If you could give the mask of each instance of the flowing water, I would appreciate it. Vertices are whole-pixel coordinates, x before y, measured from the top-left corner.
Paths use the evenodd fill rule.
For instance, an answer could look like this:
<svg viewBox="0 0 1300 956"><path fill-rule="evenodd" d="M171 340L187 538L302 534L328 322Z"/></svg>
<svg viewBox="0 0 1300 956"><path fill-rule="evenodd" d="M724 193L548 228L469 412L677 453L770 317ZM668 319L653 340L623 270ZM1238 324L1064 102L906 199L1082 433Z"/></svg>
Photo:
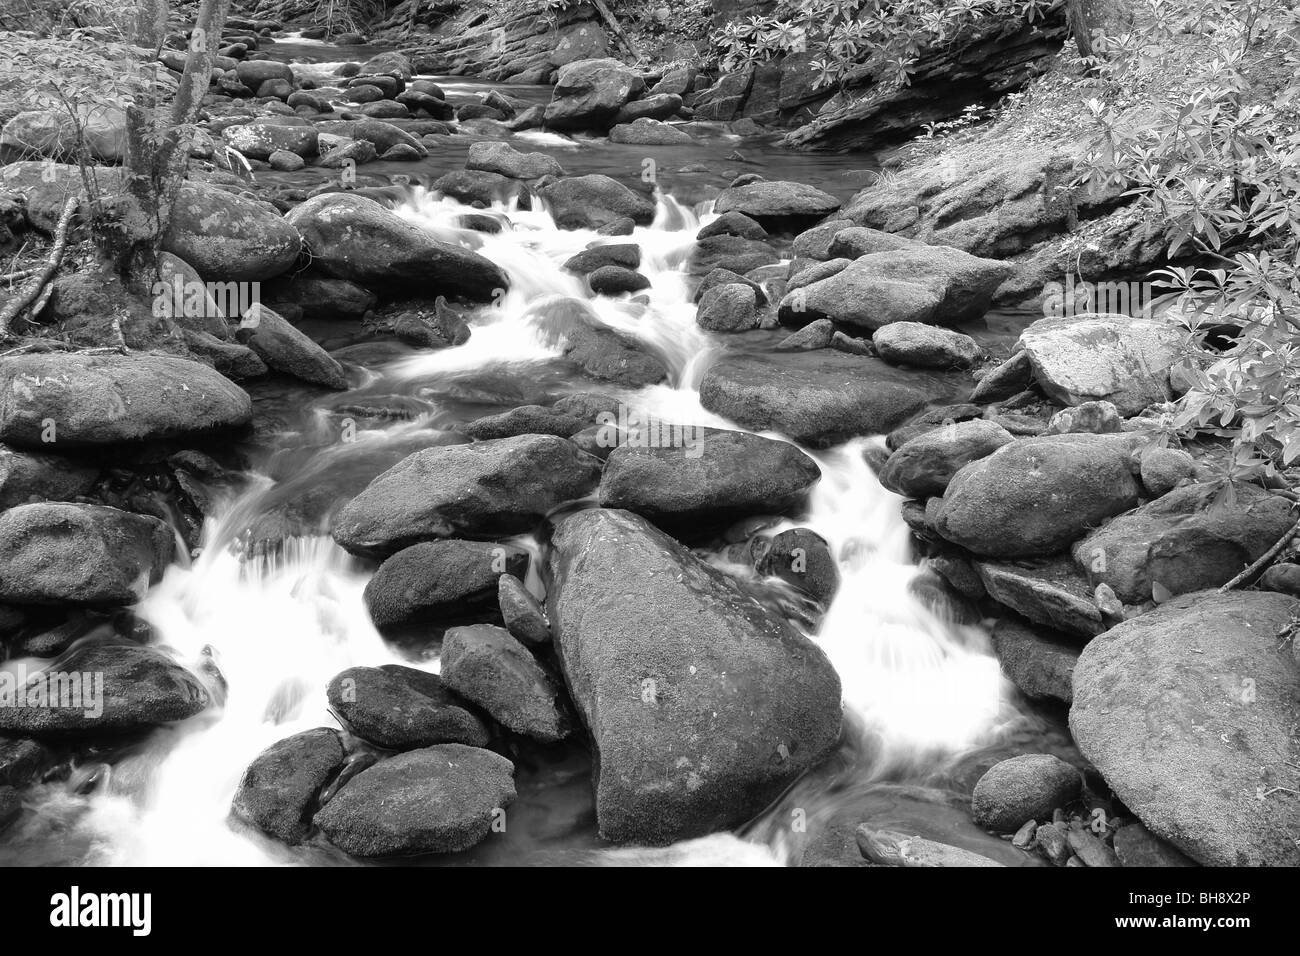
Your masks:
<svg viewBox="0 0 1300 956"><path fill-rule="evenodd" d="M396 211L439 238L472 246L508 272L512 286L501 301L472 315L470 340L456 348L423 352L399 346L353 345L335 353L353 366L356 387L342 395L270 386L257 391L260 421L253 477L205 526L202 547L191 563L174 565L137 608L179 660L207 677L218 704L202 716L155 734L108 764L82 763L67 781L45 785L0 856L10 861L201 865L351 862L325 847L289 849L230 825L229 804L243 769L266 745L304 729L335 725L324 699L328 680L345 667L402 661L437 671L436 655L384 642L369 620L360 597L370 571L322 535L299 535L284 548L241 559L233 545L268 512L309 492L350 487L385 455L395 461L414 440L427 444L458 421L567 391L596 390L618 395L631 407L673 423L735 427L701 407L697 386L709 363L740 340L699 330L683 264L696 231L713 216L708 206L660 189L656 221L628 238L642 246L648 302L606 298L588 300L598 319L641 340L665 358L672 373L668 383L624 393L573 374L539 306L552 296L589 297L582 280L559 266L599 237L593 231L559 231L539 201L530 212L499 205L490 212L509 224L499 235L484 235L455 225L467 208L413 185ZM608 849L596 838L588 756L577 745L517 754L519 796L508 832L440 863L786 863L800 859L806 831L786 825L791 813L822 823L847 810L860 819L878 785L888 784L895 809L900 789L950 781L954 767L1010 736L1044 729L1014 710L983 630L936 618L908 589L916 569L898 498L878 485L862 455L873 439L860 439L814 454L824 472L804 515L771 529L802 525L819 531L839 557L842 586L813 634L841 675L848 732L841 754L744 829L660 850ZM780 174L829 187L858 158L821 160L797 157ZM560 157L572 173L620 163L619 150L566 143ZM387 403L402 416L352 419L347 442L339 441L339 409ZM325 343L349 341L347 331L311 328ZM779 583L748 581L749 585L793 601ZM514 145L533 149L547 134L523 134ZM534 569L527 584L541 593ZM536 540L519 541L539 554Z"/></svg>

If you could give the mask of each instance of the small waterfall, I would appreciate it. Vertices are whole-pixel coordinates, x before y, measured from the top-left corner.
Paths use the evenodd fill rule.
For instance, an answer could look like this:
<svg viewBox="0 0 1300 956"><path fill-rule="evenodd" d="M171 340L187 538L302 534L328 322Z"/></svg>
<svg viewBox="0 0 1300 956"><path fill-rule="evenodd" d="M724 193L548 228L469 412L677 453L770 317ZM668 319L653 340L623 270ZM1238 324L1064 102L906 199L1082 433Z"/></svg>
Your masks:
<svg viewBox="0 0 1300 956"><path fill-rule="evenodd" d="M401 661L371 625L361 599L368 572L325 536L298 538L276 554L242 561L230 546L262 504L271 482L262 478L205 528L205 549L190 567L173 566L138 608L184 663L210 662L223 679L213 687L221 705L182 726L157 732L140 750L115 766L110 779L88 799L79 826L90 838L89 861L140 864L284 863L304 860L304 854L230 827L229 803L245 766L266 746L295 732L332 723L324 688L345 667ZM979 629L953 626L930 613L907 588L916 570L896 497L879 486L863 458L867 438L816 455L824 472L802 524L822 534L838 557L843 584L815 634L841 676L850 723L872 743L875 773L968 747L997 726L1004 703L1003 681ZM581 278L562 271L563 262L595 241L639 243L643 252L641 270L653 283L641 303L625 297L588 300L596 319L667 356L677 382L621 394L638 411L678 423L732 427L700 405L698 379L727 344L697 326L682 265L697 229L713 217L660 196L656 221L627 238L607 238L587 230L559 231L540 202L531 211L500 205L486 212L505 221L501 232L487 235L461 228L457 217L476 210L417 188L396 211L444 241L471 246L506 270L512 286L499 300L470 314L472 334L467 344L400 360L374 373L398 384L487 367L553 360L561 353L538 319L539 304L554 296L588 298ZM779 862L786 848L757 828L750 843L723 834L660 851L612 850L595 854L588 862L610 865L629 863ZM378 443L413 428L408 422L367 433ZM520 540L537 554L536 541Z"/></svg>

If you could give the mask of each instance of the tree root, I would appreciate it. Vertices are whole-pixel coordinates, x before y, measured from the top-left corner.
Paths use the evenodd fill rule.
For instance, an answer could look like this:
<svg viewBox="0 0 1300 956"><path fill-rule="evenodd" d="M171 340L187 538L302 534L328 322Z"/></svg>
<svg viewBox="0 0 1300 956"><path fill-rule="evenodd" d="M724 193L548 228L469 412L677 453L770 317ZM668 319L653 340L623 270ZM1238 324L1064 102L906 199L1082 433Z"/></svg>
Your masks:
<svg viewBox="0 0 1300 956"><path fill-rule="evenodd" d="M48 297L41 295L43 289L60 267L68 241L69 227L80 201L79 196L71 196L66 202L55 230L55 241L45 264L30 282L7 302L0 312L0 339L7 339L11 337L10 325L25 308L40 299L39 304L42 308Z"/></svg>

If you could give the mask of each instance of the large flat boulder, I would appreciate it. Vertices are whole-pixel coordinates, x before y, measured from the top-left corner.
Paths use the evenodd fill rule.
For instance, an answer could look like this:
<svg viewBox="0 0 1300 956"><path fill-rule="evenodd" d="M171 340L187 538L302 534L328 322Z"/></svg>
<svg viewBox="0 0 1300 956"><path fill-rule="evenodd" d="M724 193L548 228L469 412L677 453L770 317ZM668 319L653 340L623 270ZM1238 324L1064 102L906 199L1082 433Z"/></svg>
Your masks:
<svg viewBox="0 0 1300 956"><path fill-rule="evenodd" d="M720 215L733 211L741 213L765 226L820 219L840 208L840 200L812 186L792 181L758 181L728 188L720 193L715 201L714 212Z"/></svg>
<svg viewBox="0 0 1300 956"><path fill-rule="evenodd" d="M1135 415L1151 404L1166 402L1173 397L1169 371L1183 353L1188 333L1180 325L1163 319L1104 314L1087 314L1074 317L1039 319L1023 331L1019 341L1032 365L1034 377L1045 393L1062 404L1069 406L1100 399L1112 402L1122 416Z"/></svg>
<svg viewBox="0 0 1300 956"><path fill-rule="evenodd" d="M750 429L776 431L806 446L827 447L856 436L886 433L926 405L929 396L916 387L914 379L875 359L828 350L789 352L760 355L728 355L711 365L701 382L700 393L703 406Z"/></svg>
<svg viewBox="0 0 1300 956"><path fill-rule="evenodd" d="M243 390L207 365L172 356L143 353L124 355L50 352L9 357L0 363L0 441L45 450L197 436L221 429L244 426L252 419L251 399Z"/></svg>
<svg viewBox="0 0 1300 956"><path fill-rule="evenodd" d="M342 509L334 523L333 536L349 552L385 555L422 541L461 536L494 536L527 531L555 506L588 494L598 483L602 463L564 438L548 435L526 435L462 445L434 447L414 453L377 477Z"/></svg>
<svg viewBox="0 0 1300 956"><path fill-rule="evenodd" d="M506 274L488 259L468 249L442 241L371 199L342 193L327 193L311 198L291 211L287 219L301 234L314 267L325 274L383 290L392 287L417 288L422 296L429 297L442 294L486 302L510 286Z"/></svg>
<svg viewBox="0 0 1300 956"><path fill-rule="evenodd" d="M1154 833L1206 866L1300 866L1300 794L1296 794L1296 726L1300 663L1280 644L1293 625L1300 604L1292 597L1270 592L1197 593L1175 597L1154 611L1114 627L1086 646L1074 671L1070 729L1080 749L1124 803Z"/></svg>
<svg viewBox="0 0 1300 956"><path fill-rule="evenodd" d="M778 513L798 504L820 477L820 469L815 461L791 444L741 432L709 428L689 428L677 433L685 438L673 445L671 430L668 443L654 445L620 444L608 457L599 489L601 507L629 510L664 525L716 521L758 513Z"/></svg>
<svg viewBox="0 0 1300 956"><path fill-rule="evenodd" d="M596 811L600 833L611 841L663 844L733 826L761 809L795 779L826 756L838 740L841 716L839 678L820 649L779 618L771 615L728 578L639 517L623 511L587 509L560 520L552 536L550 606L556 645L569 689L596 750Z"/></svg>
<svg viewBox="0 0 1300 956"><path fill-rule="evenodd" d="M826 318L875 331L898 322L955 325L980 318L988 310L994 293L1010 272L1010 266L1000 261L980 258L950 247L916 245L862 255L840 271L788 293L779 305L782 321Z"/></svg>

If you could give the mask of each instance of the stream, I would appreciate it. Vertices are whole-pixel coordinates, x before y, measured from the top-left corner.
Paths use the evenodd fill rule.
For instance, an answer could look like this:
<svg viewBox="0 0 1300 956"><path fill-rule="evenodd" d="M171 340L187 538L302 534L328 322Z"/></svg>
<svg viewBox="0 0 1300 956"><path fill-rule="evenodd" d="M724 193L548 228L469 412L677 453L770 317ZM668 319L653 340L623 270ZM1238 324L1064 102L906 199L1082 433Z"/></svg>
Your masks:
<svg viewBox="0 0 1300 956"><path fill-rule="evenodd" d="M329 680L346 667L400 662L437 672L437 647L385 641L370 622L361 597L371 570L324 535L293 538L285 548L243 559L234 547L263 516L299 496L347 489L350 476L373 473L373 459L486 414L571 392L597 390L617 397L637 412L680 424L737 427L700 406L698 383L711 362L749 337L710 334L696 326L690 279L682 269L697 230L715 217L705 195L744 171L804 182L846 199L874 176L875 156L790 153L762 140L741 141L722 127L689 148L621 146L602 140L525 131L509 139L520 150L543 149L558 158L569 173L636 178L646 156L656 157L656 221L619 240L640 244L647 299L596 297L560 264L602 237L589 230L558 230L538 198L530 211L500 205L487 211L509 224L498 234L475 233L456 224L469 207L435 196L423 184L462 164L470 139L445 146L418 163L373 163L362 174L406 185L396 212L444 241L466 244L502 267L512 284L497 304L469 314L472 336L461 346L430 352L387 341L363 341L344 323L309 321L302 326L348 368L353 388L334 394L280 380L251 385L256 415L249 482L204 525L203 545L187 564L174 564L136 609L169 651L208 682L217 704L196 718L156 732L110 761L77 765L68 779L41 785L38 808L0 849L0 863L110 865L357 865L321 840L293 849L230 823L230 799L249 762L274 741L317 726L335 726L324 695ZM614 848L597 838L589 753L581 741L515 753L517 798L508 830L463 853L411 861L418 865L641 864L648 863L781 865L852 860L852 827L865 820L902 826L994 856L1007 845L972 825L951 795L967 793L982 769L1032 738L1043 751L1064 742L1061 715L1032 713L1011 695L982 627L956 625L933 614L908 588L918 571L898 497L879 486L863 457L873 438L812 452L824 474L805 511L771 528L809 527L824 537L839 560L841 587L813 634L842 680L846 733L838 754L741 829L659 849ZM550 296L586 298L603 323L637 338L664 358L672 373L665 384L627 391L575 375L536 310ZM274 54L329 74L340 56L359 59L379 51L284 40ZM493 87L534 103L549 95L548 88L493 85L454 77L434 77L453 102L471 101ZM728 562L722 547L696 552L787 607L797 603L792 591ZM1006 343L1025 322L1024 316L995 312L970 333L985 344ZM332 171L308 169L296 174L265 174L275 182L310 186ZM525 535L517 542L534 552L527 585L540 595L539 540Z"/></svg>

